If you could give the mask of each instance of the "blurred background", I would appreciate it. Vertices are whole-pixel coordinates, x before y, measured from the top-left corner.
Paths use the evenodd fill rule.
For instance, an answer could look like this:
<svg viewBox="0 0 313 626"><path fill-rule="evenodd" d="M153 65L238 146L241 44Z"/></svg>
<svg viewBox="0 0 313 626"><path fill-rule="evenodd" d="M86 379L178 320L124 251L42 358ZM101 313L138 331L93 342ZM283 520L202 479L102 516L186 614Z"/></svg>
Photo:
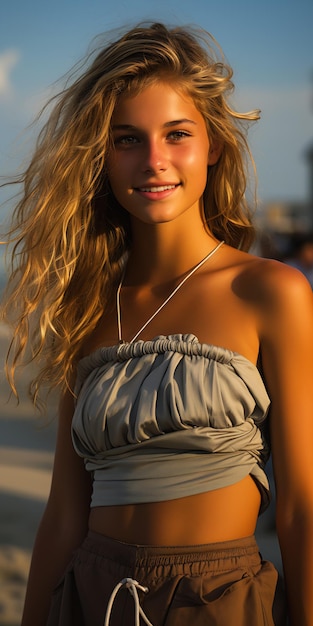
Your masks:
<svg viewBox="0 0 313 626"><path fill-rule="evenodd" d="M0 176L5 177L16 173L31 153L38 128L27 128L47 99L60 88L53 84L84 56L92 39L99 33L126 25L130 27L143 20L157 20L172 24L197 24L211 32L220 44L234 72L235 92L232 100L236 108L247 111L258 107L262 112L261 121L251 127L249 138L258 173L258 207L255 219L258 230L258 237L254 251L263 256L276 258L299 267L312 282L313 252L313 7L312 0L265 0L261 3L254 0L193 0L116 0L112 2L105 0L11 0L1 11L0 40ZM0 334L0 626L18 626L34 534L48 493L53 458L56 407L53 398L46 418L38 417L23 391L19 406L10 398L3 370L4 356L9 339L7 329L1 326ZM273 560L280 568L280 560L275 531L272 506L260 519L258 535L264 557ZM14 203L9 200L10 190L0 190L0 230L11 214ZM0 249L0 294L6 280L3 245ZM20 389L26 389L27 378L23 373Z"/></svg>

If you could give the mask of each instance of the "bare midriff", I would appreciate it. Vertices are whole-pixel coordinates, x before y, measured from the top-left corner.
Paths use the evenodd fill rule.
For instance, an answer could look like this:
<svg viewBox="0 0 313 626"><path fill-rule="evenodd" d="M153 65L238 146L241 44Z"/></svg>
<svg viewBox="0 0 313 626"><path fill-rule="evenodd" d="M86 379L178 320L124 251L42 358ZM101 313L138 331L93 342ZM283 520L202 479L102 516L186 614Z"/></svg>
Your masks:
<svg viewBox="0 0 313 626"><path fill-rule="evenodd" d="M195 545L223 541L227 541L252 535L254 533L260 505L260 493L252 477L248 476L233 485L220 489L169 501L127 505L95 507L91 509L89 521L89 528L93 531L123 542L134 544L162 546L183 545Z"/></svg>

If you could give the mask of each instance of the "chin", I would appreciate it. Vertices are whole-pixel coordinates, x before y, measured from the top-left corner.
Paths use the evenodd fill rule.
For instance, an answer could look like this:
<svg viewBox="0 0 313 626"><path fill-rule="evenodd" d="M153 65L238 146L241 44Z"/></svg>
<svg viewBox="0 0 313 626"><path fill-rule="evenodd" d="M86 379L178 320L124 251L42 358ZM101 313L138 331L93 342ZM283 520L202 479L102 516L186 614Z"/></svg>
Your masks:
<svg viewBox="0 0 313 626"><path fill-rule="evenodd" d="M176 219L177 216L158 214L160 215L150 216L135 216L137 220L147 224L152 225L164 224L172 222Z"/></svg>

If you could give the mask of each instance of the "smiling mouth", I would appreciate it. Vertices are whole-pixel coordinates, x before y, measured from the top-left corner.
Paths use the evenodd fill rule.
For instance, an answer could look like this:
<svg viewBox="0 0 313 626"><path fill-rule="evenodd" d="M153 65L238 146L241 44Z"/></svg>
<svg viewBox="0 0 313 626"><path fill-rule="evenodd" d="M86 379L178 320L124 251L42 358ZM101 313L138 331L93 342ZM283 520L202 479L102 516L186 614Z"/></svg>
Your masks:
<svg viewBox="0 0 313 626"><path fill-rule="evenodd" d="M180 185L178 184L175 184L171 185L162 185L158 186L140 187L136 189L141 192L152 193L156 193L170 190L174 189Z"/></svg>

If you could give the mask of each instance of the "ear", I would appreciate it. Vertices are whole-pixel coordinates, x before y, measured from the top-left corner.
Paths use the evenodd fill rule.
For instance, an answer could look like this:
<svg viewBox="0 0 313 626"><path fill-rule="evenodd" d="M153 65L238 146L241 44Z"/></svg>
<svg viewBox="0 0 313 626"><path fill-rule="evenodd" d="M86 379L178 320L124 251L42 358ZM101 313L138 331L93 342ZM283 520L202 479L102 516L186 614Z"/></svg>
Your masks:
<svg viewBox="0 0 313 626"><path fill-rule="evenodd" d="M216 164L219 159L222 152L223 147L221 143L214 139L210 145L208 157L208 165L212 165Z"/></svg>

